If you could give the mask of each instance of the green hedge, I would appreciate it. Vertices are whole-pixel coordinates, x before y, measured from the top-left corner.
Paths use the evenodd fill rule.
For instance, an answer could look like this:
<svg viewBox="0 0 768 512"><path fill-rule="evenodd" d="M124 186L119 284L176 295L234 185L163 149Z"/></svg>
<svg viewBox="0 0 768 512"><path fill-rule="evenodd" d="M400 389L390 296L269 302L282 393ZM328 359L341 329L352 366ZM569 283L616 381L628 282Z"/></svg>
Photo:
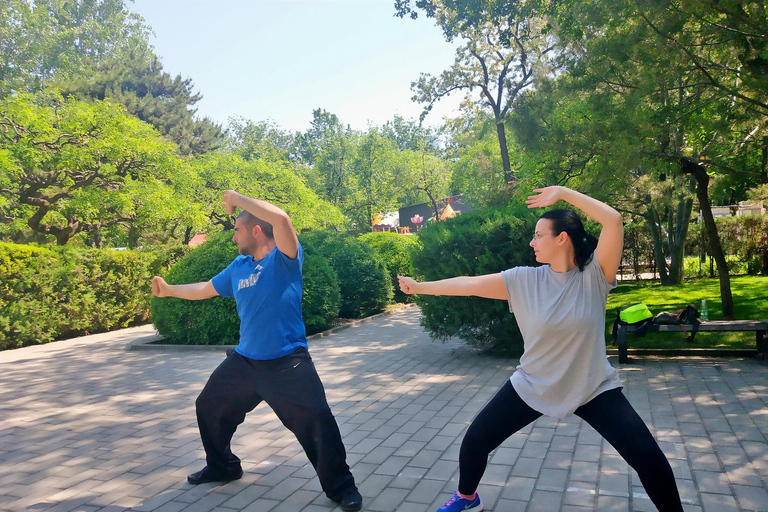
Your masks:
<svg viewBox="0 0 768 512"><path fill-rule="evenodd" d="M340 316L344 318L362 318L382 311L392 298L393 292L385 264L370 246L348 235L329 231L316 231L299 235L306 254L316 254L326 259L337 275L341 295Z"/></svg>
<svg viewBox="0 0 768 512"><path fill-rule="evenodd" d="M332 325L339 315L341 300L341 296L337 274L324 257L314 254L306 254L303 267L303 282L302 313L308 335L323 331Z"/></svg>
<svg viewBox="0 0 768 512"><path fill-rule="evenodd" d="M124 251L63 247L41 247L4 243L0 243L0 274L3 278L0 288L0 349L16 348L83 334L106 331L143 322L148 319L150 298L149 281L152 275L162 273L185 252L185 248Z"/></svg>
<svg viewBox="0 0 768 512"><path fill-rule="evenodd" d="M411 251L418 250L419 246L418 237L405 235L389 232L373 232L362 235L357 238L372 247L385 263L390 279L394 293L394 301L400 303L409 303L414 301L414 297L400 292L397 275L412 276L414 271L411 259Z"/></svg>
<svg viewBox="0 0 768 512"><path fill-rule="evenodd" d="M371 248L350 236L321 231L301 235L300 239L304 250L302 312L308 335L324 330L346 313L354 318L365 316L381 310L391 297L391 289L384 265ZM154 298L152 302L152 319L160 333L173 342L183 344L237 344L239 340L239 320L234 299L215 297L201 301L189 301L171 298ZM213 236L175 265L165 277L168 284L182 284L209 280L228 265L237 255L236 246L231 243L231 231Z"/></svg>
<svg viewBox="0 0 768 512"><path fill-rule="evenodd" d="M524 209L493 209L476 211L447 221L425 226L418 232L422 249L413 253L413 265L417 274L430 281L465 275L474 276L498 272L516 266L536 266L535 257L529 243L538 217ZM423 315L421 322L433 338L440 339L456 336L472 345L488 346L498 353L508 355L521 355L523 348L523 340L513 314L509 313L507 301L468 297L450 297L418 296L416 301L421 307Z"/></svg>
<svg viewBox="0 0 768 512"><path fill-rule="evenodd" d="M170 341L181 344L218 345L228 345L237 344L239 340L239 319L234 298L218 297L197 301L165 297L161 298L153 297L151 305L151 318L159 333ZM211 235L205 243L197 247L174 265L164 277L169 284L184 284L208 281L225 268L238 256L237 246L231 242L232 230Z"/></svg>

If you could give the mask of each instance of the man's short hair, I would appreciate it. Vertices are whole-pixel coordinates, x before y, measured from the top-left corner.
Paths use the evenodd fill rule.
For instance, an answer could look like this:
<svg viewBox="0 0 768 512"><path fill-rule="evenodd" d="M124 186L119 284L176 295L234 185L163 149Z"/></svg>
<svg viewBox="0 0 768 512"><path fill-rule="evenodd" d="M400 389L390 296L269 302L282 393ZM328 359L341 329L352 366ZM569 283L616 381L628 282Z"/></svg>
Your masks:
<svg viewBox="0 0 768 512"><path fill-rule="evenodd" d="M242 210L238 215L237 219L238 218L250 229L256 225L260 226L265 235L270 239L274 239L273 230L273 226L269 223L255 216L246 210Z"/></svg>

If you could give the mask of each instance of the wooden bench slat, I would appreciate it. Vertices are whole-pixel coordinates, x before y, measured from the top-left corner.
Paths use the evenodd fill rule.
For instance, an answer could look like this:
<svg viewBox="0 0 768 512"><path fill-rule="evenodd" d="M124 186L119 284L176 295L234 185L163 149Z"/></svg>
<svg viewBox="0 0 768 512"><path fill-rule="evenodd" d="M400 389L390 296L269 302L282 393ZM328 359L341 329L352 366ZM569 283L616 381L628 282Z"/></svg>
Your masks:
<svg viewBox="0 0 768 512"><path fill-rule="evenodd" d="M764 363L768 361L768 321L754 320L747 320L725 321L706 321L699 324L698 332L744 332L751 331L756 333L756 346L758 353L762 354ZM624 363L628 362L627 353L627 332L635 333L638 329L642 328L643 332L682 332L691 333L693 325L667 324L657 324L649 323L640 327L633 325L619 325L618 336L619 362Z"/></svg>
<svg viewBox="0 0 768 512"><path fill-rule="evenodd" d="M703 322L699 325L698 332L720 332L743 331L753 331L768 330L768 322L762 321L712 321L708 322ZM683 326L676 324L656 324L650 323L641 328L647 332L683 332ZM635 332L639 327L630 324L627 328L627 332ZM689 324L685 324L685 331L690 332L693 326Z"/></svg>

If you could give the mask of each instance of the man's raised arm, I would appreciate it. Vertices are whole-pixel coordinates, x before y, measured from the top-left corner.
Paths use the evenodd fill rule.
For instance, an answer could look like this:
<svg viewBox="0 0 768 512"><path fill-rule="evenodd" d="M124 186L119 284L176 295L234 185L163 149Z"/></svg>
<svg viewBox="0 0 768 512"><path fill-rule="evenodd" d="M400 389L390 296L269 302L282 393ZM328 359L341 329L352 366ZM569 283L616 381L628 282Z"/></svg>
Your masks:
<svg viewBox="0 0 768 512"><path fill-rule="evenodd" d="M253 198L228 189L224 194L223 199L227 213L232 215L237 207L247 211L256 217L272 225L274 238L277 248L284 254L292 259L296 258L298 251L298 240L290 219L287 213L278 207L266 201Z"/></svg>

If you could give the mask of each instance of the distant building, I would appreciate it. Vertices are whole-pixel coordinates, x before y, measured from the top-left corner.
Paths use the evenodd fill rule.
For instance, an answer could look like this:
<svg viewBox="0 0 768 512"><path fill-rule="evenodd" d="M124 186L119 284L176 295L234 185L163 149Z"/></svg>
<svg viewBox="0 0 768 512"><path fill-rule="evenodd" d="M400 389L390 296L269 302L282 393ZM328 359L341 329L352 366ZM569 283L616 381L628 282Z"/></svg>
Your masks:
<svg viewBox="0 0 768 512"><path fill-rule="evenodd" d="M399 209L399 226L404 227L410 227L412 231L418 226L410 220L417 214L425 220L419 225L423 225L431 218L435 216L434 212L429 203L423 203L404 207ZM437 205L438 218L442 215L446 207L450 205L451 209L458 215L467 212L472 211L472 208L464 202L462 194L438 200Z"/></svg>
<svg viewBox="0 0 768 512"><path fill-rule="evenodd" d="M715 218L731 216L756 215L761 215L766 213L766 210L763 205L763 201L752 202L742 201L737 205L721 206L712 206L711 209L712 213Z"/></svg>

